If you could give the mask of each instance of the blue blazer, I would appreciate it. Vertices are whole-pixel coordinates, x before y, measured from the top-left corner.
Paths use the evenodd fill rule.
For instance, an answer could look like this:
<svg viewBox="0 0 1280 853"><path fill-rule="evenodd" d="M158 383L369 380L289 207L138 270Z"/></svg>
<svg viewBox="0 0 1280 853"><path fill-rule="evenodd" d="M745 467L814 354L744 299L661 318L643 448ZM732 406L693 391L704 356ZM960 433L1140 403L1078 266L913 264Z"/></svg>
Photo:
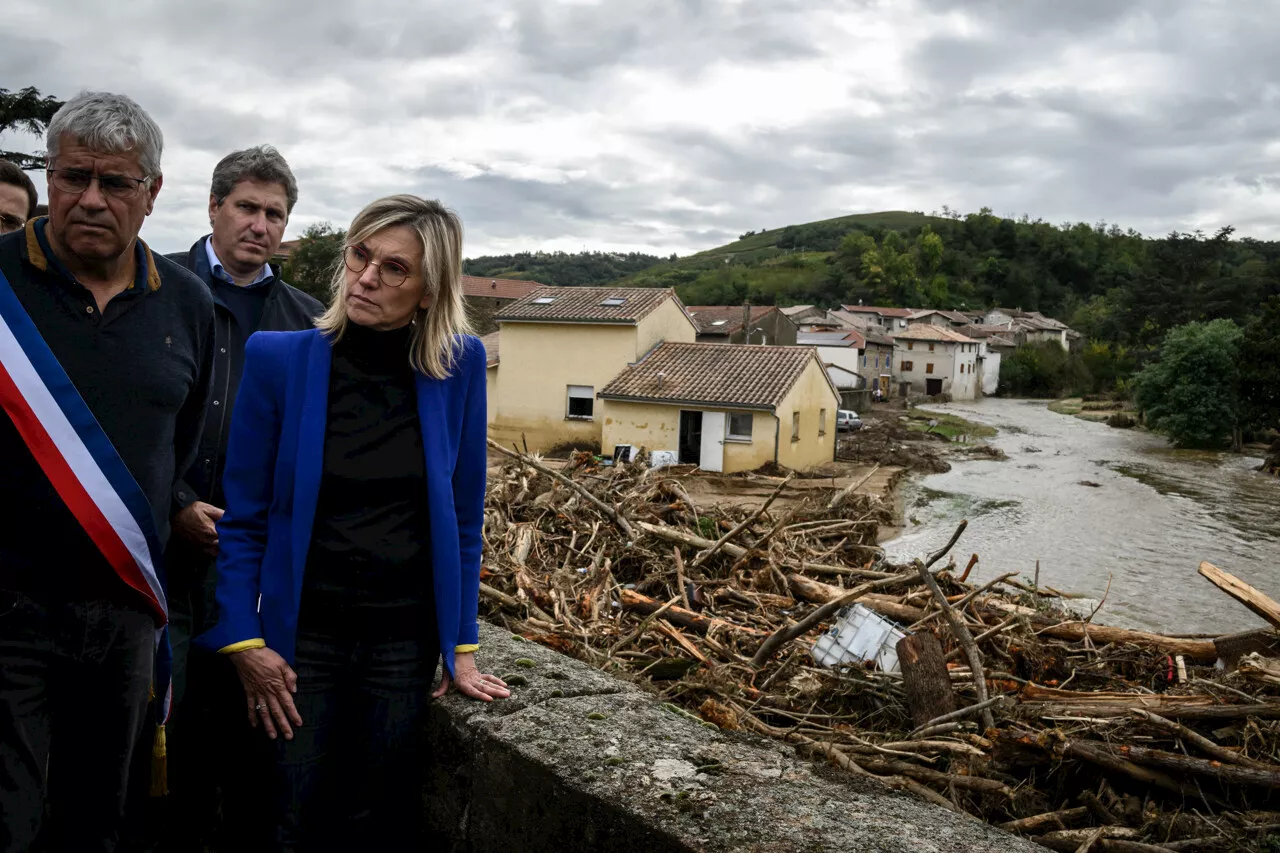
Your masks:
<svg viewBox="0 0 1280 853"><path fill-rule="evenodd" d="M213 651L258 638L293 665L304 572L322 475L332 349L329 339L317 330L255 333L247 340L243 376L233 414L224 478L225 513L218 525L217 623L195 641ZM416 374L418 408L423 440L435 599L440 645L449 672L453 674L455 649L478 644L477 616L487 455L486 356L477 337L460 338L460 350L453 375L443 381Z"/></svg>

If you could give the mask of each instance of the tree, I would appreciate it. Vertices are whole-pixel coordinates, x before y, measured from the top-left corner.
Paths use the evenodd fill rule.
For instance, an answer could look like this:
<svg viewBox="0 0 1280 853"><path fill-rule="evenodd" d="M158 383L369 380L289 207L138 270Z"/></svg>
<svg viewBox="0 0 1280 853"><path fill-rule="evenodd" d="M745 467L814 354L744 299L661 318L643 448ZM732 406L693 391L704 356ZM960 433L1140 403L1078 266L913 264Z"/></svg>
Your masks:
<svg viewBox="0 0 1280 853"><path fill-rule="evenodd" d="M328 222L310 225L291 254L282 271L285 280L328 305L330 298L330 286L335 269L341 263L346 231L336 229Z"/></svg>
<svg viewBox="0 0 1280 853"><path fill-rule="evenodd" d="M1280 296L1271 299L1265 308L1245 327L1240 347L1240 397L1244 412L1244 419L1248 427L1256 429L1280 429Z"/></svg>
<svg viewBox="0 0 1280 853"><path fill-rule="evenodd" d="M1240 384L1239 358L1243 332L1231 320L1219 319L1208 322L1193 322L1171 329L1163 340L1158 360L1147 365L1135 378L1135 402L1145 415L1148 426L1165 432L1176 445L1184 447L1216 447L1230 439L1234 449L1239 449L1244 415L1239 392Z"/></svg>
<svg viewBox="0 0 1280 853"><path fill-rule="evenodd" d="M51 119L63 103L50 96L42 97L39 91L31 86L15 92L0 87L0 134L10 131L24 131L38 136L44 134ZM29 154L0 150L0 158L8 160L25 170L45 169L46 163L43 154Z"/></svg>

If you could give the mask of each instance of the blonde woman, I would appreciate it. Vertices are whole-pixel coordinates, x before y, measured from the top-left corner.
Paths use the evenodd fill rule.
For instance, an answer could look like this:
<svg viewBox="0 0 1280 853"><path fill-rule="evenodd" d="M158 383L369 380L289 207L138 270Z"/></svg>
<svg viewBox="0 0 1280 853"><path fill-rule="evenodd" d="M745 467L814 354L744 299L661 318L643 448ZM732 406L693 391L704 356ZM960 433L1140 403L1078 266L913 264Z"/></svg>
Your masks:
<svg viewBox="0 0 1280 853"><path fill-rule="evenodd" d="M254 334L247 343L243 381L233 416L225 477L226 511L219 525L218 622L199 642L230 656L244 686L249 720L278 742L278 844L283 849L355 849L415 839L421 806L421 731L438 658L446 665L436 697L452 687L486 702L510 695L503 681L476 669L478 588L486 459L485 356L480 343L467 333L460 283L461 222L438 203L403 194L375 201L357 215L347 233L343 264L335 273L333 302L311 331Z"/></svg>

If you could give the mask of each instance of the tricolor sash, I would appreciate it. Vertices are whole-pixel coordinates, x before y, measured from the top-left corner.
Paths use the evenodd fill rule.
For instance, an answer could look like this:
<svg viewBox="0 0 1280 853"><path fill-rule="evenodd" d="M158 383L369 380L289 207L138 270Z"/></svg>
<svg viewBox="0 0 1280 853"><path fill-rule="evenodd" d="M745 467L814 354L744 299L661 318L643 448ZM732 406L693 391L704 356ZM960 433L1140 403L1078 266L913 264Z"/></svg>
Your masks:
<svg viewBox="0 0 1280 853"><path fill-rule="evenodd" d="M155 687L160 703L160 720L167 720L171 699L171 657L167 629L168 613L163 581L162 549L146 496L20 302L4 274L0 270L0 407L6 412L55 490L118 576L141 595L154 614L158 625Z"/></svg>

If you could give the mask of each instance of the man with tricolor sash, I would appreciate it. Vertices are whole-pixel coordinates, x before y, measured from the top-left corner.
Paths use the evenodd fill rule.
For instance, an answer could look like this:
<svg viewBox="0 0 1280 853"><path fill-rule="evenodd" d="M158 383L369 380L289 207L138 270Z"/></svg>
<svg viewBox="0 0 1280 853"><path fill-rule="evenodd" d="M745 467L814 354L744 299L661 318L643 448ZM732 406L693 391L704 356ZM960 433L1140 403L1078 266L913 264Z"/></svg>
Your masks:
<svg viewBox="0 0 1280 853"><path fill-rule="evenodd" d="M41 835L48 850L114 850L135 748L163 757L163 732L143 731L149 697L155 695L162 724L169 704L168 611L163 558L175 479L193 462L202 425L213 354L213 306L208 290L195 276L149 249L137 236L161 189L162 133L149 116L127 96L85 92L65 104L48 125L48 216L28 221L23 230L0 238L0 596L0 851L30 850Z"/></svg>

